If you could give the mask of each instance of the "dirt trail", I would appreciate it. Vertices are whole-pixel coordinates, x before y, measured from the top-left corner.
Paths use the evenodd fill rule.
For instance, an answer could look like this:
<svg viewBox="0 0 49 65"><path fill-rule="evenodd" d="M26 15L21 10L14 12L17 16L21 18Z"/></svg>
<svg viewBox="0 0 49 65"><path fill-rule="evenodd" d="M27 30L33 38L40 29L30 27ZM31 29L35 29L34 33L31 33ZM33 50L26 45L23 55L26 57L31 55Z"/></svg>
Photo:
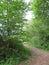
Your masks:
<svg viewBox="0 0 49 65"><path fill-rule="evenodd" d="M31 50L32 54L32 57L28 59L30 60L27 60L27 64L26 65L49 65L49 52L41 50L31 46L25 45L27 47ZM26 62L22 62L18 65L25 65L25 63Z"/></svg>

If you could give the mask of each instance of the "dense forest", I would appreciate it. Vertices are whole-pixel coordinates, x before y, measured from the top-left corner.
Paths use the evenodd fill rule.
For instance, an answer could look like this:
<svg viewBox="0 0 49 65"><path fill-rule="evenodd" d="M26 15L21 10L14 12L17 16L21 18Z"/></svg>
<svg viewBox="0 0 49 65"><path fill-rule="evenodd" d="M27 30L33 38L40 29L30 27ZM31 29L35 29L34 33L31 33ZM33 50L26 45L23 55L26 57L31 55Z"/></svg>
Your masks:
<svg viewBox="0 0 49 65"><path fill-rule="evenodd" d="M33 16L30 24L30 28L28 25L29 29L28 27L28 33L30 29L30 33L29 33L32 38L31 40L30 38L31 43L35 46L46 50L49 50L49 1L47 0L33 0L31 3L31 9L33 12L34 18Z"/></svg>
<svg viewBox="0 0 49 65"><path fill-rule="evenodd" d="M32 52L31 51L33 50L29 50L33 48L34 49L33 47L44 50L45 51L49 51L49 0L30 0L30 2L28 3L25 2L25 0L0 0L0 65L17 65L21 63L19 62L26 60L32 56ZM31 20L29 20L25 18L26 14L29 10L30 11L32 12L32 16ZM24 65L32 65L30 64L24 63L26 64ZM29 47L30 45L31 47L31 48Z"/></svg>

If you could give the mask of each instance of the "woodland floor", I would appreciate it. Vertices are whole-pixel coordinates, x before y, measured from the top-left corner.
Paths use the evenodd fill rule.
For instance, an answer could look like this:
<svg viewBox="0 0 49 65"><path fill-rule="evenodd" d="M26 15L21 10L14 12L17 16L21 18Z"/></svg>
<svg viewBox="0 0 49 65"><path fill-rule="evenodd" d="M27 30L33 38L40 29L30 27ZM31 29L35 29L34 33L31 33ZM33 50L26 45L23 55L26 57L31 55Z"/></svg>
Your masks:
<svg viewBox="0 0 49 65"><path fill-rule="evenodd" d="M49 65L49 51L45 51L31 46L27 45L24 45L27 47L31 50L32 54L33 55L29 58L30 59L26 61L22 61L19 65Z"/></svg>

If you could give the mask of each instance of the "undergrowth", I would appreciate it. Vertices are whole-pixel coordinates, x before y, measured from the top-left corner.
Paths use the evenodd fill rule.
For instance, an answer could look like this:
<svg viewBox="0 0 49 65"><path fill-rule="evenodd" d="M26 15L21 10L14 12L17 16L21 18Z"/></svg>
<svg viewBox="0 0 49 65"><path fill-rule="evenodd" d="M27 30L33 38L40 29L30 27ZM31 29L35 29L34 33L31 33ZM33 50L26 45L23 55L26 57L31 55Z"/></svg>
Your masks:
<svg viewBox="0 0 49 65"><path fill-rule="evenodd" d="M4 42L2 46L0 46L0 65L16 65L14 64L18 65L20 62L20 61L28 59L28 58L31 54L31 52L28 48L24 47L22 43L18 40L14 39L9 39L5 41Z"/></svg>
<svg viewBox="0 0 49 65"><path fill-rule="evenodd" d="M28 42L29 44L30 45L40 49L42 49L46 51L49 51L49 42L45 41L42 42L41 40L30 39Z"/></svg>

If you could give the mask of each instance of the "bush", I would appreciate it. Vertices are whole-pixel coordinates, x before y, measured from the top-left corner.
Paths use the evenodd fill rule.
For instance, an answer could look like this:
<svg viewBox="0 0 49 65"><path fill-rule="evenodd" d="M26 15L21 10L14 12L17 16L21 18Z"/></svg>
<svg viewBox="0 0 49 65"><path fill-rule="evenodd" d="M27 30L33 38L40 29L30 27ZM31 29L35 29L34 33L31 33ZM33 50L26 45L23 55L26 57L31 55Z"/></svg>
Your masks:
<svg viewBox="0 0 49 65"><path fill-rule="evenodd" d="M20 58L18 59L19 61L22 60L29 58L27 57L30 56L30 52L27 48L23 46L22 42L20 40L16 40L18 39L11 37L13 38L8 38L10 39L3 41L5 42L1 42L4 44L0 47L0 63L3 63L1 62L3 59L3 62L6 62L10 57L15 58Z"/></svg>

